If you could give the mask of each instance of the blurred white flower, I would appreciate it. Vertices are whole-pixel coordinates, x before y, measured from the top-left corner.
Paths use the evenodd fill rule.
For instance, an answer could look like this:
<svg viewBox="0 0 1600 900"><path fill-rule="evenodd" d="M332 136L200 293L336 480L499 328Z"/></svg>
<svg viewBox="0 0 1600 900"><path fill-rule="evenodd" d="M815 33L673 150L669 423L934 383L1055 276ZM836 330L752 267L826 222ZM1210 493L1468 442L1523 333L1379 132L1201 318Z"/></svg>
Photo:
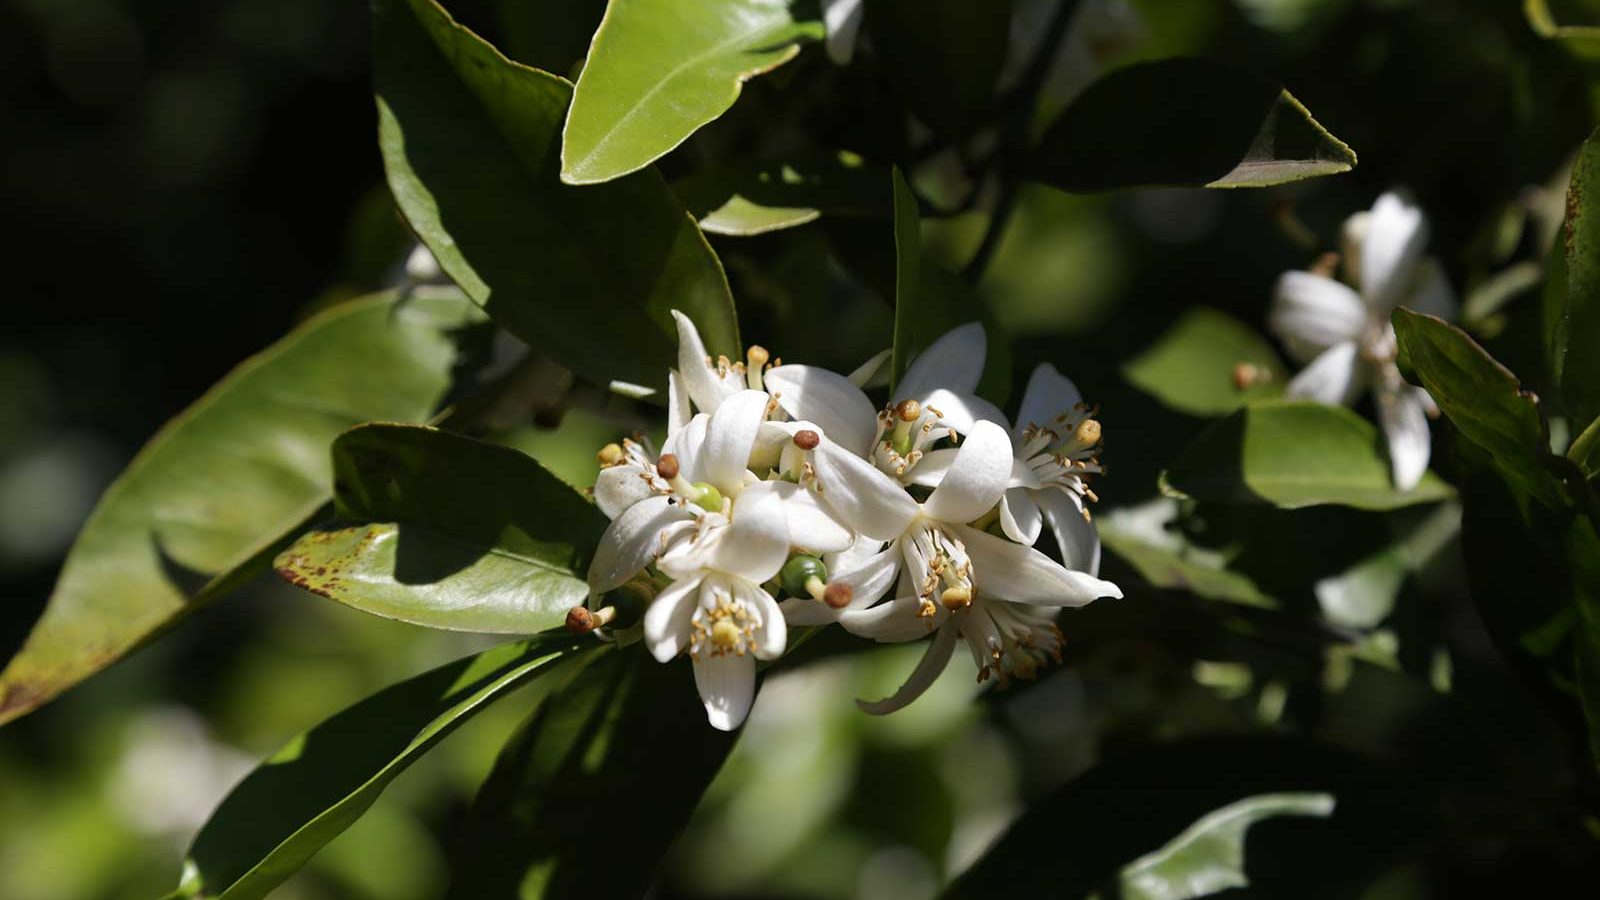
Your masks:
<svg viewBox="0 0 1600 900"><path fill-rule="evenodd" d="M1431 447L1427 417L1437 410L1426 391L1405 383L1395 362L1398 343L1389 317L1398 306L1452 320L1457 313L1457 301L1438 261L1423 255L1429 230L1424 215L1405 192L1390 191L1379 197L1370 211L1354 215L1343 225L1343 270L1348 286L1332 277L1333 264L1323 266L1323 271L1290 271L1279 277L1269 322L1293 355L1308 366L1288 384L1288 394L1335 405L1352 403L1363 390L1371 389L1388 445L1395 485L1403 491L1414 487L1427 469Z"/></svg>

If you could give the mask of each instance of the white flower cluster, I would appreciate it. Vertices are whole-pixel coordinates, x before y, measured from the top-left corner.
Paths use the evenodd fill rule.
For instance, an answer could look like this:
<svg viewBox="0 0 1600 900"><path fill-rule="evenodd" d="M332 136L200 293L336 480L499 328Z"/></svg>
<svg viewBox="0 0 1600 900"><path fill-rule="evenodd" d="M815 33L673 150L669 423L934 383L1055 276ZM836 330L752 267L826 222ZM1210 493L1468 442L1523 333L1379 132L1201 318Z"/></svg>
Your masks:
<svg viewBox="0 0 1600 900"><path fill-rule="evenodd" d="M1288 384L1287 393L1332 405L1350 405L1366 390L1371 390L1388 446L1394 483L1400 490L1409 490L1419 482L1428 467L1431 449L1428 419L1438 409L1425 389L1405 383L1396 361L1398 346L1390 315L1400 306L1448 320L1456 318L1458 307L1455 295L1438 261L1424 254L1429 229L1423 212L1404 191L1391 191L1379 196L1371 209L1351 216L1343 226L1342 282L1334 277L1341 264L1339 256L1330 254L1310 271L1290 271L1279 277L1269 323L1295 358L1308 365Z"/></svg>
<svg viewBox="0 0 1600 900"><path fill-rule="evenodd" d="M668 436L658 455L643 439L604 447L594 497L611 522L591 564L588 583L596 596L635 583L654 596L642 619L643 640L662 663L687 652L712 726L738 728L753 702L756 663L784 653L789 626L838 625L878 642L933 638L921 663L895 696L861 706L871 713L890 713L917 698L946 666L958 640L965 640L984 679L1026 678L1060 653L1063 638L1053 622L1056 609L1122 595L1115 585L1097 578L1100 548L1084 502L1095 498L1086 481L1099 472L1100 426L1072 383L1048 365L1034 371L1013 430L1002 412L974 394L984 362L985 336L977 323L953 329L914 360L885 408L877 410L862 388L888 355L883 353L848 377L821 368L770 361L766 350L752 346L743 362L709 358L692 321L675 312L679 335L678 368L669 374ZM1046 525L1053 532L1061 562L1033 548ZM583 621L605 623L606 608Z"/></svg>

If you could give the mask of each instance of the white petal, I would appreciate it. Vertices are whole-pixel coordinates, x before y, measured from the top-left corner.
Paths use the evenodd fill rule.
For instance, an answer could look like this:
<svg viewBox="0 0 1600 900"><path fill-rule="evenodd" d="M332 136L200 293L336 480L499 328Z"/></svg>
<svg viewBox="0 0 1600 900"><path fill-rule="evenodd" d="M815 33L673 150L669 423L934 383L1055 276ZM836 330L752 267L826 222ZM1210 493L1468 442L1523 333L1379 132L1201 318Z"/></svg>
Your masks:
<svg viewBox="0 0 1600 900"><path fill-rule="evenodd" d="M635 503L654 495L645 470L638 465L619 465L603 469L596 478L594 497L597 505L608 518L614 519L623 511Z"/></svg>
<svg viewBox="0 0 1600 900"><path fill-rule="evenodd" d="M644 618L644 641L654 657L660 662L668 662L688 648L692 631L692 617L697 602L701 578L692 578L674 582L658 594L646 611Z"/></svg>
<svg viewBox="0 0 1600 900"><path fill-rule="evenodd" d="M1056 538L1063 562L1066 568L1098 576L1101 558L1101 543L1095 526L1084 516L1080 502L1074 494L1058 489L1049 489L1036 492L1033 496Z"/></svg>
<svg viewBox="0 0 1600 900"><path fill-rule="evenodd" d="M858 706L865 712L875 715L884 715L903 708L922 695L933 684L948 665L958 636L955 627L941 628L930 643L926 652L904 684L890 697L871 702L857 700Z"/></svg>
<svg viewBox="0 0 1600 900"><path fill-rule="evenodd" d="M852 58L863 16L863 0L822 0L823 15L826 31L826 50L829 57L836 65L848 65Z"/></svg>
<svg viewBox="0 0 1600 900"><path fill-rule="evenodd" d="M1030 491L1025 488L1009 488L1000 500L1000 522L1004 531L1012 540L1031 547L1038 539L1043 523L1040 508L1030 496Z"/></svg>
<svg viewBox="0 0 1600 900"><path fill-rule="evenodd" d="M917 504L899 483L862 458L824 437L811 455L817 484L822 490L822 499L841 521L859 533L878 540L891 540L900 535L918 511Z"/></svg>
<svg viewBox="0 0 1600 900"><path fill-rule="evenodd" d="M746 386L739 380L720 378L710 364L708 354L692 320L677 310L673 310L672 314L677 325L679 339L678 354L678 371L684 382L685 389L695 405L701 412L708 413L714 412L725 398Z"/></svg>
<svg viewBox="0 0 1600 900"><path fill-rule="evenodd" d="M871 606L892 587L900 570L901 555L893 546L881 550L847 567L838 560L829 567L829 582L844 582L852 588L852 598L846 609L853 610L864 609Z"/></svg>
<svg viewBox="0 0 1600 900"><path fill-rule="evenodd" d="M794 627L818 626L836 623L839 619L840 611L834 609L826 604L810 598L788 598L777 604L787 624Z"/></svg>
<svg viewBox="0 0 1600 900"><path fill-rule="evenodd" d="M956 526L955 530L972 559L974 583L983 594L999 599L1045 606L1082 606L1102 597L1122 598L1122 591L1115 585L1085 573L1067 569L1036 550L965 526Z"/></svg>
<svg viewBox="0 0 1600 900"><path fill-rule="evenodd" d="M677 458L680 468L680 474L690 482L705 480L702 460L710 418L709 414L701 413L696 415L680 430L668 437L662 448L662 456L672 454Z"/></svg>
<svg viewBox="0 0 1600 900"><path fill-rule="evenodd" d="M928 487L936 487L945 477L959 452L960 447L947 447L936 450L927 451L906 476L910 483Z"/></svg>
<svg viewBox="0 0 1600 900"><path fill-rule="evenodd" d="M1048 428L1057 416L1069 412L1082 401L1082 395L1072 381L1063 375L1051 364L1045 363L1035 368L1031 375L1020 406L1014 432L1014 436L1020 444L1023 431L1031 424Z"/></svg>
<svg viewBox="0 0 1600 900"><path fill-rule="evenodd" d="M936 409L945 425L961 434L970 432L977 421L990 421L1006 429L1010 428L1009 421L1001 410L990 402L970 393L958 393L940 388L929 393L923 402L923 406Z"/></svg>
<svg viewBox="0 0 1600 900"><path fill-rule="evenodd" d="M735 500L732 510L732 524L707 560L707 567L720 572L730 573L757 583L763 582L775 576L789 556L790 539L783 504L772 482L761 482L744 489Z"/></svg>
<svg viewBox="0 0 1600 900"><path fill-rule="evenodd" d="M745 481L744 477L770 398L764 391L744 390L727 397L712 416L707 428L703 460L700 466L704 479L717 487L726 494L737 492Z"/></svg>
<svg viewBox="0 0 1600 900"><path fill-rule="evenodd" d="M743 723L753 702L755 676L754 659L749 656L725 655L695 660L693 668L697 687L707 714L708 721L714 728L731 732Z"/></svg>
<svg viewBox="0 0 1600 900"><path fill-rule="evenodd" d="M690 399L684 379L674 368L669 371L668 392L668 411L667 432L669 438L687 425L693 414Z"/></svg>
<svg viewBox="0 0 1600 900"><path fill-rule="evenodd" d="M1013 458L1011 442L1005 429L991 422L979 422L961 443L958 454L945 477L923 505L924 514L938 521L951 522L966 522L978 518L995 506L1005 492L1011 474Z"/></svg>
<svg viewBox="0 0 1600 900"><path fill-rule="evenodd" d="M1431 256L1423 259L1419 265L1418 279L1410 295L1402 304L1413 311L1438 317L1447 321L1454 321L1459 316L1459 305L1454 291L1440 263Z"/></svg>
<svg viewBox="0 0 1600 900"><path fill-rule="evenodd" d="M655 496L640 501L627 508L610 524L600 540L588 572L589 587L596 592L604 592L622 585L647 566L661 550L661 534L663 529L673 524L686 521L690 515L680 507L669 504L667 496Z"/></svg>
<svg viewBox="0 0 1600 900"><path fill-rule="evenodd" d="M1381 393L1376 397L1379 417L1387 441L1395 486L1403 492L1414 488L1427 470L1431 451L1430 432L1425 410L1426 391L1406 384L1398 394Z"/></svg>
<svg viewBox="0 0 1600 900"><path fill-rule="evenodd" d="M1358 377L1357 358L1358 351L1355 342L1344 342L1331 347L1320 354L1287 385L1287 393L1291 396L1309 398L1328 405L1349 405L1362 385Z"/></svg>
<svg viewBox="0 0 1600 900"><path fill-rule="evenodd" d="M876 409L863 391L846 378L826 369L803 365L787 365L770 369L764 376L764 385L774 393L780 406L795 419L808 420L820 426L822 433L859 455L865 456L870 452L877 426Z"/></svg>
<svg viewBox="0 0 1600 900"><path fill-rule="evenodd" d="M887 377L887 373L883 371L883 365L892 358L892 349L886 349L876 354L850 373L846 378L852 383L862 388L874 385L878 381L883 381L878 376Z"/></svg>
<svg viewBox="0 0 1600 900"><path fill-rule="evenodd" d="M950 330L918 355L899 382L894 397L896 403L904 399L921 400L933 391L941 388L970 395L979 383L986 356L986 336L981 323L972 322Z"/></svg>
<svg viewBox="0 0 1600 900"><path fill-rule="evenodd" d="M922 603L916 595L907 595L866 609L844 611L839 617L840 624L850 633L881 642L903 642L920 639L928 635L937 624L937 619L917 615ZM947 615L940 606L938 610L940 616Z"/></svg>
<svg viewBox="0 0 1600 900"><path fill-rule="evenodd" d="M814 554L836 553L850 547L855 539L853 533L835 518L831 510L824 505L811 490L790 482L773 481L761 483L778 496L782 502L792 547Z"/></svg>
<svg viewBox="0 0 1600 900"><path fill-rule="evenodd" d="M758 659L770 660L780 657L785 650L787 629L784 616L777 602L764 590L755 584L745 584L739 594L747 606L753 608L760 621L760 626L756 631L757 642L752 651Z"/></svg>
<svg viewBox="0 0 1600 900"><path fill-rule="evenodd" d="M1027 462L1021 459L1016 459L1013 463L1011 475L1008 483L1008 487L1024 487L1032 489L1039 489L1043 484L1038 475Z"/></svg>
<svg viewBox="0 0 1600 900"><path fill-rule="evenodd" d="M1391 191L1380 196L1372 207L1360 256L1360 281L1362 297L1370 307L1385 314L1399 303L1416 274L1416 267L1428 239L1428 226L1422 211L1407 193Z"/></svg>
<svg viewBox="0 0 1600 900"><path fill-rule="evenodd" d="M1358 294L1349 287L1332 279L1306 272L1293 271L1282 274L1277 283L1272 308L1269 314L1269 328L1292 344L1306 345L1314 352L1341 342L1354 340L1362 334L1367 322L1367 310Z"/></svg>

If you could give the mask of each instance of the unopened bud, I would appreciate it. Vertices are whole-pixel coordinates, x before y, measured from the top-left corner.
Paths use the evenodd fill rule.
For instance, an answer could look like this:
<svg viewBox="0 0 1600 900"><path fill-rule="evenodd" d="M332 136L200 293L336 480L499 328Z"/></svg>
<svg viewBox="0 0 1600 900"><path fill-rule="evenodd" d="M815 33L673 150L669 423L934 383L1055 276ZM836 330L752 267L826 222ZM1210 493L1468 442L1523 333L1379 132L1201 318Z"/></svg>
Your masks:
<svg viewBox="0 0 1600 900"><path fill-rule="evenodd" d="M673 454L663 454L657 462L656 466L658 474L663 478L670 481L679 475L680 468L678 458Z"/></svg>
<svg viewBox="0 0 1600 900"><path fill-rule="evenodd" d="M921 416L921 404L917 401L913 399L908 399L900 402L895 408L895 415L903 422L914 422Z"/></svg>
<svg viewBox="0 0 1600 900"><path fill-rule="evenodd" d="M827 567L818 557L804 554L795 554L784 564L779 573L779 583L791 597L807 597L812 595L810 582L815 581L819 584L825 583L827 578Z"/></svg>
<svg viewBox="0 0 1600 900"><path fill-rule="evenodd" d="M616 443L608 443L597 452L597 460L602 467L610 467L622 463L625 457L623 449Z"/></svg>
<svg viewBox="0 0 1600 900"><path fill-rule="evenodd" d="M834 609L841 609L849 605L853 598L853 590L850 584L840 581L835 581L827 584L823 594L822 601L828 606Z"/></svg>
<svg viewBox="0 0 1600 900"><path fill-rule="evenodd" d="M793 437L793 443L799 448L807 451L815 449L820 443L820 435L815 431L808 429L803 429L795 433Z"/></svg>

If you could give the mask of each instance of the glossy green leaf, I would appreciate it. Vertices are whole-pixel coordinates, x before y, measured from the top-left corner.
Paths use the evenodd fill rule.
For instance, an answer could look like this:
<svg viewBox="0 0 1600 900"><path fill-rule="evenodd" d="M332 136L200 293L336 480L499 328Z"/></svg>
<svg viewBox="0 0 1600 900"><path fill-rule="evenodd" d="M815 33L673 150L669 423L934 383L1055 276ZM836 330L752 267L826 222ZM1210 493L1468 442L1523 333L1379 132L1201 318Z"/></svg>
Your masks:
<svg viewBox="0 0 1600 900"><path fill-rule="evenodd" d="M689 666L683 659L663 667L637 646L612 652L577 671L526 720L505 747L457 834L449 898L520 897L537 899L646 896L657 867L735 743L738 734L717 731L705 723ZM603 842L608 859L626 860L626 865L595 865L596 841ZM598 797L627 798L627 811L621 815L613 804L595 802Z"/></svg>
<svg viewBox="0 0 1600 900"><path fill-rule="evenodd" d="M1269 504L1290 509L1326 504L1381 510L1444 499L1452 495L1450 487L1429 471L1412 491L1397 491L1392 483L1389 463L1376 429L1349 409L1296 400L1271 400L1247 406L1204 430L1162 475L1162 489L1171 495L1221 503Z"/></svg>
<svg viewBox="0 0 1600 900"><path fill-rule="evenodd" d="M1589 479L1600 478L1600 419L1596 419L1572 442L1567 451L1566 457L1576 463Z"/></svg>
<svg viewBox="0 0 1600 900"><path fill-rule="evenodd" d="M1032 169L1036 178L1066 191L1088 192L1145 186L1261 187L1349 171L1357 162L1353 151L1316 121L1305 107L1277 82L1210 60L1177 58L1129 66L1102 77L1083 92L1046 131L1035 150Z"/></svg>
<svg viewBox="0 0 1600 900"><path fill-rule="evenodd" d="M1328 793L1271 793L1245 798L1205 815L1163 847L1127 865L1119 875L1119 896L1125 900L1193 900L1232 888L1249 887L1245 871L1245 836L1252 825L1264 819L1285 815L1327 817L1332 813L1336 802Z"/></svg>
<svg viewBox="0 0 1600 900"><path fill-rule="evenodd" d="M561 632L497 647L446 665L378 692L290 740L230 792L196 837L188 853L180 896L239 900L264 897L301 868L319 849L353 824L404 769L492 701L548 672L554 663L592 641Z"/></svg>
<svg viewBox="0 0 1600 900"><path fill-rule="evenodd" d="M345 433L333 445L337 522L310 531L277 557L274 564L282 578L307 590L368 613L435 628L476 632L528 634L559 625L569 609L583 602L589 592L582 574L607 522L595 506L529 456L519 451L428 428L370 424Z"/></svg>
<svg viewBox="0 0 1600 900"><path fill-rule="evenodd" d="M1555 361L1564 403L1576 425L1581 427L1600 418L1600 335L1600 130L1586 140L1575 161L1567 197L1567 214L1561 236L1566 284L1563 305L1555 332Z"/></svg>
<svg viewBox="0 0 1600 900"><path fill-rule="evenodd" d="M592 184L611 180L646 167L734 105L746 80L770 71L795 57L802 42L822 38L823 24L816 20L797 21L791 11L791 0L611 0L597 32L575 89L562 140L562 180L570 184Z"/></svg>
<svg viewBox="0 0 1600 900"><path fill-rule="evenodd" d="M1204 598L1269 609L1279 608L1277 600L1265 593L1245 574L1228 570L1226 558L1215 551L1193 545L1168 526L1175 521L1178 513L1176 501L1159 498L1137 507L1116 509L1095 518L1099 534L1106 548L1129 564L1152 586L1167 589L1188 591Z"/></svg>
<svg viewBox="0 0 1600 900"><path fill-rule="evenodd" d="M703 231L732 236L751 236L805 224L825 215L889 217L890 212L882 186L885 174L880 167L866 165L852 156L842 154L835 157L748 168L714 167L672 183L674 190L697 219Z"/></svg>
<svg viewBox="0 0 1600 900"><path fill-rule="evenodd" d="M994 107L993 94L1005 61L1011 22L1010 3L963 0L865 0L863 27L881 64L882 72L908 110L938 133L954 136L968 132Z"/></svg>
<svg viewBox="0 0 1600 900"><path fill-rule="evenodd" d="M376 295L339 305L311 319L259 355L245 362L153 437L101 499L70 552L44 614L0 678L0 722L24 714L101 669L264 564L286 536L329 500L327 446L340 432L367 420L421 421L444 399L458 355L453 332L481 319L481 314L454 290L429 289L400 300L393 294Z"/></svg>
<svg viewBox="0 0 1600 900"><path fill-rule="evenodd" d="M1551 503L1561 502L1557 483L1542 461L1549 455L1547 435L1536 397L1522 389L1519 381L1460 329L1441 320L1402 308L1393 313L1393 321L1401 352L1441 410L1466 439L1486 450L1506 475L1525 490Z"/></svg>
<svg viewBox="0 0 1600 900"><path fill-rule="evenodd" d="M565 80L512 62L453 20L431 0L379 0L375 3L374 60L381 147L391 189L406 219L452 278L502 325L568 367L602 383L615 379L660 388L674 359L672 307L694 319L711 353L738 357L738 336L730 290L718 258L658 173L651 170L600 187L576 188L559 182L560 130L573 90Z"/></svg>
<svg viewBox="0 0 1600 900"><path fill-rule="evenodd" d="M1150 347L1123 367L1123 378L1172 409L1198 416L1225 415L1246 402L1281 393L1287 374L1275 350L1258 332L1225 313L1205 307L1192 309Z"/></svg>

